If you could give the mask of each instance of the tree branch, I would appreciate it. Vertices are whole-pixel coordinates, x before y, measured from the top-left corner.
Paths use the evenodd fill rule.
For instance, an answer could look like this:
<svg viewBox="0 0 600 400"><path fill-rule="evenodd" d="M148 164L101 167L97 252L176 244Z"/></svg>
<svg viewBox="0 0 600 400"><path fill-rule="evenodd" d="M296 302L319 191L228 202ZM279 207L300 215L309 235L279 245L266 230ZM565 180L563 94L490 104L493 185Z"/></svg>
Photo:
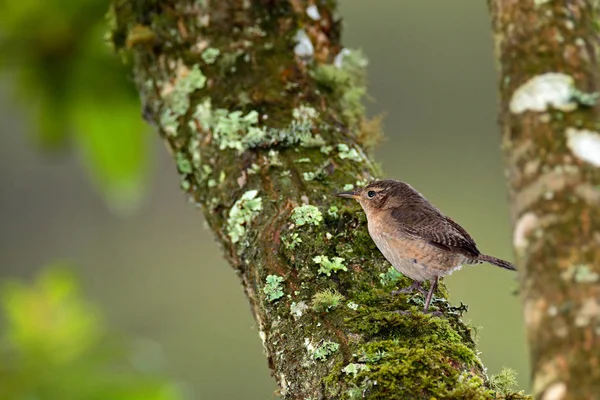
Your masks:
<svg viewBox="0 0 600 400"><path fill-rule="evenodd" d="M598 2L575 0L562 2L490 0L498 63L500 70L500 120L512 199L512 210L515 227L515 247L518 259L525 319L532 359L534 396L544 399L593 399L600 393L600 261L600 234L597 229L600 218L600 127L598 97L599 14Z"/></svg>
<svg viewBox="0 0 600 400"><path fill-rule="evenodd" d="M193 1L116 0L113 5L113 43L133 58L134 75L142 97L145 117L155 123L173 155L182 178L181 187L201 209L228 259L239 275L258 325L270 368L280 387L280 393L285 399L360 398L404 399L417 398L494 398L496 394L488 383L471 336L471 328L460 321L463 308L452 308L442 296L435 299L434 306L443 313L443 318L422 314L422 297L392 296L390 290L410 283L393 272L368 236L364 216L357 206L334 198L333 192L368 181L379 174L367 151L378 132L377 124L365 120L359 98L364 92L364 61L359 53L342 50L335 1L312 2L263 0Z"/></svg>

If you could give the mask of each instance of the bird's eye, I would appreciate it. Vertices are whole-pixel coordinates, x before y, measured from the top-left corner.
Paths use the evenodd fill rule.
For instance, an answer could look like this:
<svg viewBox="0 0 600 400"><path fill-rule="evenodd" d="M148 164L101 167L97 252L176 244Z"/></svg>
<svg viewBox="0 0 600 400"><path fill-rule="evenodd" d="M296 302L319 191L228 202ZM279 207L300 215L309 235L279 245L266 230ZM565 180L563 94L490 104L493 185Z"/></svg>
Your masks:
<svg viewBox="0 0 600 400"><path fill-rule="evenodd" d="M373 198L376 194L376 192L371 190L372 191L368 191L367 195L369 198Z"/></svg>

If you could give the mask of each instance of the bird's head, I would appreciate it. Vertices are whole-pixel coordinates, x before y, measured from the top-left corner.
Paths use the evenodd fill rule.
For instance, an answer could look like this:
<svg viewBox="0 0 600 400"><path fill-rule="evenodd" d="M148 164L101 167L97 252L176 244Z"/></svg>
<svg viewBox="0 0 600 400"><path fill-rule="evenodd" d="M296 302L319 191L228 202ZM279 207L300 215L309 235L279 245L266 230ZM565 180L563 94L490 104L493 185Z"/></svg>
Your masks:
<svg viewBox="0 0 600 400"><path fill-rule="evenodd" d="M402 182L391 180L379 180L371 183L367 186L350 191L335 194L339 197L355 199L361 206L367 215L389 208L400 206L405 198L404 194L409 190L414 190L408 185Z"/></svg>

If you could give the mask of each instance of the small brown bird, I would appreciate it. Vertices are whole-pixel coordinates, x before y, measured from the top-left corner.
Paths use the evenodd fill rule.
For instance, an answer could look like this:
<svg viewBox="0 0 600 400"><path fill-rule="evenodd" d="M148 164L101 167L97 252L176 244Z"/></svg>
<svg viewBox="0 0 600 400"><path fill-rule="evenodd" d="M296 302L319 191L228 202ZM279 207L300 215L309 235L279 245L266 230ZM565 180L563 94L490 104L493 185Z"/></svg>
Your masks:
<svg viewBox="0 0 600 400"><path fill-rule="evenodd" d="M447 275L461 268L463 264L475 264L486 262L510 270L516 270L511 263L482 253L478 250L474 241L464 228L442 213L409 184L393 180L383 180L374 182L363 188L347 192L338 193L337 197L352 198L359 202L366 214L368 222L368 231L378 248L387 260L401 273L414 281L411 286L398 292L426 291L420 287L423 281L428 281L432 284L425 300L424 313L428 310L434 292L437 286L439 277Z"/></svg>

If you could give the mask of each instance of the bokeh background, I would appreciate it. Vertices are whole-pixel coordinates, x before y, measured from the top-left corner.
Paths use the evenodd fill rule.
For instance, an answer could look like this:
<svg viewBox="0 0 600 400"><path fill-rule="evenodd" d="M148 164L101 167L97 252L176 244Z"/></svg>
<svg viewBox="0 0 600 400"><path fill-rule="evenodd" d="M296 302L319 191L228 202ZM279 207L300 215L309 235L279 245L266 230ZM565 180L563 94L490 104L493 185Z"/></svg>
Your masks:
<svg viewBox="0 0 600 400"><path fill-rule="evenodd" d="M180 191L176 169L155 132L139 121L140 110L133 91L127 90L127 74L100 44L106 28L106 1L28 1L0 5L0 139L0 277L3 283L18 278L30 284L59 259L78 277L81 297L102 316L102 330L129 343L133 349L122 356L137 371L174 383L195 399L267 399L276 397L256 328L238 279L221 257L221 252L203 223L202 214L187 203ZM378 0L373 2L341 0L341 14L345 21L344 42L348 48L361 48L370 60L368 113L374 115L384 112L385 142L376 152L387 177L408 181L445 212L469 230L483 251L511 260L511 232L496 116L496 79L489 19L485 2L424 0ZM478 350L491 375L506 366L516 369L521 389L527 389L529 373L519 299L514 294L516 278L506 271L486 265L467 268L446 278L452 302L469 304L467 319L480 328ZM44 319L45 310L21 307L4 294L4 313L16 307L18 314ZM120 143L121 153L111 153L110 139ZM105 164L114 159L120 166L106 172ZM10 319L3 318L3 331L10 329Z"/></svg>

